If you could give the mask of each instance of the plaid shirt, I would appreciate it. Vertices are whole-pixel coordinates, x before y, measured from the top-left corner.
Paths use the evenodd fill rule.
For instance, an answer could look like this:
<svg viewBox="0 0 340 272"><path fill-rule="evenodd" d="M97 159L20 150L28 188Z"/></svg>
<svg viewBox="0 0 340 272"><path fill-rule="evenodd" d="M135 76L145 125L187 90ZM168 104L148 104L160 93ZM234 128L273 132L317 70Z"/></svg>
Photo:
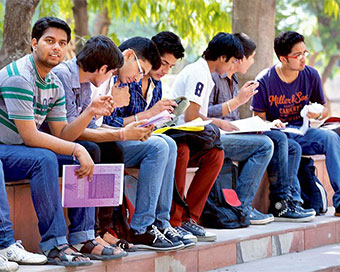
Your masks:
<svg viewBox="0 0 340 272"><path fill-rule="evenodd" d="M129 105L121 108L116 108L110 116L104 116L104 123L112 126L119 127L123 127L124 122L123 118L127 117L132 116L138 113L149 109L162 98L162 86L161 81L157 81L153 79L149 78L148 82L149 86L152 80L155 87L152 91L152 95L151 102L147 108L147 101L143 96L142 91L141 80L139 83L133 82L128 84L129 88L130 96L130 101ZM116 82L116 77L115 80Z"/></svg>

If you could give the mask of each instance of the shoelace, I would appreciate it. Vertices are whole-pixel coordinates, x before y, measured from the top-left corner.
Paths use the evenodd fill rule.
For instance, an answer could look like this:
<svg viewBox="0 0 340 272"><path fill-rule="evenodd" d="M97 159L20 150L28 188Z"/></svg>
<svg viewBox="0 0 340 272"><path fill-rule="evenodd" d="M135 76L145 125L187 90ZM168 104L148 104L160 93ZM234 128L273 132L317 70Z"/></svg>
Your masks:
<svg viewBox="0 0 340 272"><path fill-rule="evenodd" d="M204 231L204 228L203 228L197 224L195 220L191 218L190 217L189 221L184 222L183 224L193 228L193 229L201 231Z"/></svg>
<svg viewBox="0 0 340 272"><path fill-rule="evenodd" d="M161 233L156 226L152 225L152 230L150 230L150 233L154 235L155 237L153 241L154 244L158 238L159 239L162 241L166 241L170 243L171 244L173 244L170 240L165 237L164 234Z"/></svg>
<svg viewBox="0 0 340 272"><path fill-rule="evenodd" d="M172 227L168 227L164 232L164 235L167 234L172 237L180 237L179 232L178 234L177 230Z"/></svg>
<svg viewBox="0 0 340 272"><path fill-rule="evenodd" d="M180 236L183 236L188 233L188 232L181 227L175 227L175 229Z"/></svg>
<svg viewBox="0 0 340 272"><path fill-rule="evenodd" d="M0 254L0 261L7 262L8 262L8 259L4 256Z"/></svg>
<svg viewBox="0 0 340 272"><path fill-rule="evenodd" d="M25 250L23 246L22 245L22 241L21 240L17 240L15 243L15 245L21 249L21 250Z"/></svg>

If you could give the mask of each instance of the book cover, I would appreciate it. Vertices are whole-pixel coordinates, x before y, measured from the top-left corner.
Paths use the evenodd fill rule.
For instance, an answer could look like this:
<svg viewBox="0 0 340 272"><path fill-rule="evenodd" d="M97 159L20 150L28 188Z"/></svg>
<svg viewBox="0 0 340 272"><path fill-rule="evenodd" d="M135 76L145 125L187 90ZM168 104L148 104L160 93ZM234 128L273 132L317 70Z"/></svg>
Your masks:
<svg viewBox="0 0 340 272"><path fill-rule="evenodd" d="M77 165L63 165L62 191L62 206L67 208L76 207L90 207L113 206L117 206L122 204L123 194L124 164L96 164L94 167L94 174L90 182L87 177L80 179L79 180L75 174L75 170L81 166Z"/></svg>

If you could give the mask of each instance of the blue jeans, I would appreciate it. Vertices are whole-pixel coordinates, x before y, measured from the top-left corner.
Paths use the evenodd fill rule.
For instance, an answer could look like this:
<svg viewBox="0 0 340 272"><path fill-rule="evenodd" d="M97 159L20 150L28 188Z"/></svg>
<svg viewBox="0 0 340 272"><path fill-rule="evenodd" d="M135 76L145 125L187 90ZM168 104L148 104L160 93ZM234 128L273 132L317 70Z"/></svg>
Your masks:
<svg viewBox="0 0 340 272"><path fill-rule="evenodd" d="M302 202L300 185L297 177L302 151L300 145L292 139L288 139L286 134L277 130L274 130L263 133L266 135L274 142L274 152L267 169L268 176L270 183L270 195L269 197L272 204L281 200L291 198L295 201Z"/></svg>
<svg viewBox="0 0 340 272"><path fill-rule="evenodd" d="M240 134L222 134L220 138L224 148L226 158L230 158L231 160L241 162L243 166L238 178L236 192L245 209L245 213L249 213L252 203L254 197L260 182L273 154L273 143L266 135Z"/></svg>
<svg viewBox="0 0 340 272"><path fill-rule="evenodd" d="M40 248L44 251L51 249L55 246L67 243L66 234L66 226L61 201L58 178L58 162L56 154L49 150L41 148L34 148L21 145L6 145L0 144L0 160L2 161L4 173L6 177L6 181L14 181L24 179L30 179L30 184L32 200L39 222L38 224L41 237ZM71 224L69 230L69 241L73 244L79 243L94 238L94 208L84 208L80 209L69 209L69 216ZM2 203L4 198L0 198Z"/></svg>
<svg viewBox="0 0 340 272"><path fill-rule="evenodd" d="M15 243L14 237L14 233L12 224L9 218L10 218L10 211L6 193L4 176L1 159L0 162L0 249L6 248Z"/></svg>
<svg viewBox="0 0 340 272"><path fill-rule="evenodd" d="M333 199L333 203L334 207L340 206L340 139L338 135L334 131L311 128L310 127L304 136L291 133L287 134L289 138L294 140L299 143L302 149L302 154L306 155L310 155L323 154L326 156L326 165L331 184L334 191Z"/></svg>
<svg viewBox="0 0 340 272"><path fill-rule="evenodd" d="M129 141L117 142L118 146L122 148L124 159L124 163L126 167L140 167L139 173L136 199L135 212L130 223L130 227L138 233L145 233L147 227L153 224L162 229L169 227L170 212L172 200L174 181L174 173L176 164L177 152L176 142L166 135L152 135L146 142L134 141Z"/></svg>

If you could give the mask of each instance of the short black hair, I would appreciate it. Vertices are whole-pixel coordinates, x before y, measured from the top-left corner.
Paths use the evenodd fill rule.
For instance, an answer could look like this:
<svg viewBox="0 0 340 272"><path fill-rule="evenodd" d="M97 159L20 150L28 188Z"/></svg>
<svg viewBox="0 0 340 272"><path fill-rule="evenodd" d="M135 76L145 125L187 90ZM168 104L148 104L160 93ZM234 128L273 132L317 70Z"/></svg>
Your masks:
<svg viewBox="0 0 340 272"><path fill-rule="evenodd" d="M170 54L174 55L175 59L179 59L184 57L184 51L185 51L180 39L175 33L168 31L163 31L152 37L151 39L156 45L159 51L161 56L162 56L167 53Z"/></svg>
<svg viewBox="0 0 340 272"><path fill-rule="evenodd" d="M202 56L207 60L215 61L221 56L226 56L226 61L230 61L228 60L232 57L235 57L237 59L242 59L244 56L243 48L239 40L233 35L228 33L222 32L221 32L216 35L213 38L209 43L207 48L204 52Z"/></svg>
<svg viewBox="0 0 340 272"><path fill-rule="evenodd" d="M240 32L242 33L235 33L234 35L241 43L243 48L244 54L245 57L247 58L253 54L256 48L256 45L254 41L250 39L250 38L247 34Z"/></svg>
<svg viewBox="0 0 340 272"><path fill-rule="evenodd" d="M66 32L67 36L67 41L68 43L71 39L71 30L67 23L64 21L58 18L54 17L43 17L39 19L35 22L35 23L32 30L32 39L34 38L38 41L42 36L47 29L52 27L64 30Z"/></svg>
<svg viewBox="0 0 340 272"><path fill-rule="evenodd" d="M127 40L122 43L119 47L119 49L123 52L124 50L131 49L136 53L137 57L143 60L143 61L147 61L152 65L152 69L154 70L158 70L160 68L161 64L161 60L159 51L157 48L156 44L151 40L147 38L141 37L137 36L139 37L134 37Z"/></svg>
<svg viewBox="0 0 340 272"><path fill-rule="evenodd" d="M281 56L286 56L290 54L292 49L297 43L304 42L304 36L296 32L292 31L284 31L286 32L282 32L275 38L274 43L274 49L276 54L278 58Z"/></svg>
<svg viewBox="0 0 340 272"><path fill-rule="evenodd" d="M104 65L107 65L107 71L118 68L122 67L124 63L124 58L121 52L114 42L109 38L102 35L92 37L86 42L84 46L81 50L76 56L77 60L77 64L86 72L90 72L92 73L99 69Z"/></svg>

